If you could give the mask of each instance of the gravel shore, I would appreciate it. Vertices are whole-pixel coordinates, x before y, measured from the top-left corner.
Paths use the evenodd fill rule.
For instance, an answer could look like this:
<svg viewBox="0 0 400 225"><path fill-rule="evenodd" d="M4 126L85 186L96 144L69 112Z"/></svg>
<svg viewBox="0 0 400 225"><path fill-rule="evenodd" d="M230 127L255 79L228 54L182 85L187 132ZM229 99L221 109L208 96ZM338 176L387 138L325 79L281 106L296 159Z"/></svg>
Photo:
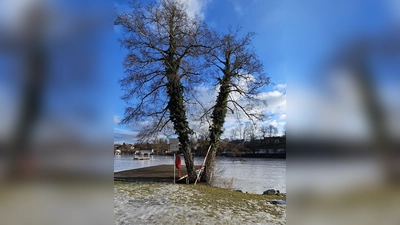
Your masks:
<svg viewBox="0 0 400 225"><path fill-rule="evenodd" d="M241 193L230 190L200 186L171 184L167 183L126 182L114 182L114 220L115 224L181 224L189 225L200 224L286 224L286 205L277 205L267 202L267 200L282 199L282 197L269 196Z"/></svg>

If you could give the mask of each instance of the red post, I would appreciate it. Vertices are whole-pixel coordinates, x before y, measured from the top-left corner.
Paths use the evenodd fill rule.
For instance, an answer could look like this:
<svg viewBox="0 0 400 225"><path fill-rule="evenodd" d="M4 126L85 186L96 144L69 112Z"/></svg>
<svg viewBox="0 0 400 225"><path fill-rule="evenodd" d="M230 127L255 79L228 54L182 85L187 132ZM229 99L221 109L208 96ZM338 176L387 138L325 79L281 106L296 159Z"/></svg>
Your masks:
<svg viewBox="0 0 400 225"><path fill-rule="evenodd" d="M175 165L178 170L178 178L182 177L181 176L180 173L181 163L181 159L179 155L176 155L175 161Z"/></svg>

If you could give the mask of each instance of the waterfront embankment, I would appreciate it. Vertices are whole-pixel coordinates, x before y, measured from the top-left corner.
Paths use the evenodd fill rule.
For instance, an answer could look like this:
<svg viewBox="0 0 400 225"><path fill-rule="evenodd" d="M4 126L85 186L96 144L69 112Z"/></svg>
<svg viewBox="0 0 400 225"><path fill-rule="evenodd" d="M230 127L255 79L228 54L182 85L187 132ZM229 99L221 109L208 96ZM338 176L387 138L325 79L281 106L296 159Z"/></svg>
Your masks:
<svg viewBox="0 0 400 225"><path fill-rule="evenodd" d="M274 204L272 200L286 200L286 195L270 195L250 194L221 188L217 188L203 185L196 185L176 184L161 182L156 183L150 182L124 182L114 181L114 218L115 224L183 224L187 225L196 224L286 224L286 205Z"/></svg>

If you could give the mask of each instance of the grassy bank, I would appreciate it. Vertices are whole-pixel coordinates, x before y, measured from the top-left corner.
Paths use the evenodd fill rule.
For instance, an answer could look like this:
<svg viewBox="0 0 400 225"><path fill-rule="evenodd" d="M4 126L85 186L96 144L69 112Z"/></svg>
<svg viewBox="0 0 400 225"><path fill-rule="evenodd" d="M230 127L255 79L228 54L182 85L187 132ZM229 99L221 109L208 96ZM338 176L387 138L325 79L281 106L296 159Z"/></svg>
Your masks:
<svg viewBox="0 0 400 225"><path fill-rule="evenodd" d="M163 211L163 214L174 215L170 219L182 222L195 221L203 221L203 223L216 224L232 224L243 223L247 224L267 222L271 224L284 224L286 220L286 205L275 205L267 202L271 200L286 200L286 195L276 196L271 196L265 195L244 193L231 190L201 185L172 184L166 183L126 182L120 182L114 181L114 200L117 205L116 214L117 219L121 215L126 215L129 208L120 208L129 203L133 210L130 213L144 212L146 208L155 207L159 207L157 212ZM163 217L156 217L154 214L145 216L139 222L137 216L131 215L135 221L128 221L138 223L143 222L143 224L156 221L164 223L170 221Z"/></svg>

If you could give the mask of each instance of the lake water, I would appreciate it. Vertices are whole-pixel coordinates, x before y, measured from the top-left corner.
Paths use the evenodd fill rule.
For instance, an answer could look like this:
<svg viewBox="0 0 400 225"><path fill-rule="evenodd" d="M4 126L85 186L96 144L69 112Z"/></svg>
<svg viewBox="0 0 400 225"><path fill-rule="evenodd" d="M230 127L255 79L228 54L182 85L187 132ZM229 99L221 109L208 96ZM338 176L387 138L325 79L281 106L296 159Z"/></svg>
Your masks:
<svg viewBox="0 0 400 225"><path fill-rule="evenodd" d="M273 189L278 190L283 193L286 193L286 159L250 158L242 158L242 159L226 157L217 157L216 161L217 165L216 167L220 172L219 178L216 183L216 186L224 187L232 181L232 188L242 190L243 192L247 192L261 194L268 189ZM166 164L174 165L174 160L173 156L163 156L153 155L150 160L133 160L133 155L123 155L121 156L114 156L114 172L151 166ZM195 165L201 165L205 157L195 157ZM184 165L184 159L181 155L182 165Z"/></svg>

